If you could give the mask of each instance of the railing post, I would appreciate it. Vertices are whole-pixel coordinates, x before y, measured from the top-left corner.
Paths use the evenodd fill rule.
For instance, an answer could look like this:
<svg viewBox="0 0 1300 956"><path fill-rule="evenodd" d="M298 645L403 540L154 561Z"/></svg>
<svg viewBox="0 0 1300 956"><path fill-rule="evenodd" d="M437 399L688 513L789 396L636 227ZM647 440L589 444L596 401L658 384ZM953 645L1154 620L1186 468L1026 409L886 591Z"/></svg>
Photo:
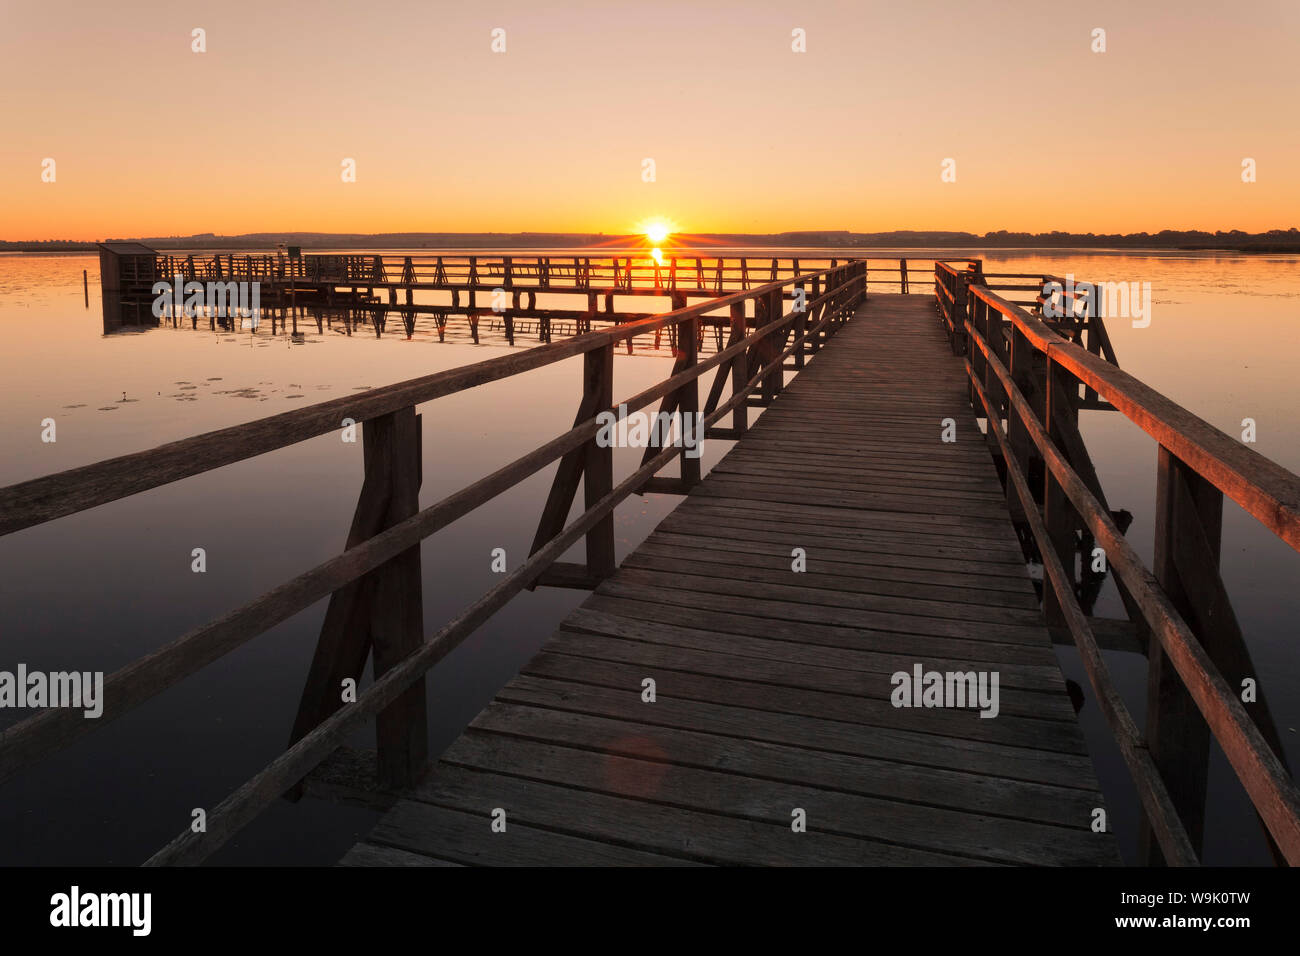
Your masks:
<svg viewBox="0 0 1300 956"><path fill-rule="evenodd" d="M1077 547L1074 533L1079 521L1062 486L1050 468L1044 468L1044 497L1043 502L1044 522L1053 547L1073 582ZM1046 366L1044 424L1049 437L1064 456L1068 454L1061 427L1077 427L1077 383L1071 374L1052 360L1049 352ZM1066 626L1061 604L1050 582L1044 581L1044 613L1048 626Z"/></svg>
<svg viewBox="0 0 1300 956"><path fill-rule="evenodd" d="M1103 295L1095 293L1085 299L1085 311L1086 347L1089 352L1099 357L1102 353L1102 337L1100 327L1104 321L1101 316ZM1084 395L1084 403L1095 404L1099 398L1098 393L1089 386L1085 386Z"/></svg>
<svg viewBox="0 0 1300 956"><path fill-rule="evenodd" d="M373 651L374 675L379 676L418 648L423 640L420 550L416 545L360 579L332 593L289 741L295 743L343 705L343 680L360 680L367 657ZM346 545L348 550L416 513L421 476L421 420L412 406L363 423L365 477ZM400 788L414 783L428 763L425 685L420 680L377 715L378 771L381 785Z"/></svg>
<svg viewBox="0 0 1300 956"><path fill-rule="evenodd" d="M747 373L747 351L743 351L732 360L731 369L732 389L733 395L742 393L750 377ZM732 343L741 341L746 336L746 325L745 302L734 302L730 307L731 339ZM748 425L748 411L747 402L740 402L732 409L732 426L738 437L744 434Z"/></svg>
<svg viewBox="0 0 1300 956"><path fill-rule="evenodd" d="M1030 385L1035 353L1029 341L1017 325L1012 324L1011 331L1009 359L1007 363L1011 382L1024 397L1032 396L1033 392ZM1016 406L1008 401L1007 414L1007 436L1012 455L1022 474L1028 480L1031 475L1031 460L1036 453L1036 448L1029 434L1025 420ZM1008 482L1007 495L1012 507L1012 513L1016 515L1016 505L1020 500L1012 485Z"/></svg>
<svg viewBox="0 0 1300 956"><path fill-rule="evenodd" d="M968 383L969 391L969 400L978 418L983 407L974 383L978 381L987 387L988 373L988 366L983 352L973 340L978 335L987 342L985 323L985 303L973 295L969 297L967 309L967 320L971 328L967 330L968 345L967 350L973 375Z"/></svg>
<svg viewBox="0 0 1300 956"><path fill-rule="evenodd" d="M968 313L966 273L953 271L953 292L952 313L953 345L955 354L970 354L966 334L964 334L965 321Z"/></svg>
<svg viewBox="0 0 1300 956"><path fill-rule="evenodd" d="M418 649L423 644L423 615L420 548L416 545L377 569L369 607L374 673L377 678ZM379 781L393 788L413 786L428 765L428 750L425 682L421 680L415 683L376 716ZM390 444L393 464L388 519L393 525L419 512L418 495L421 482L421 417L410 407L394 414L382 427L390 433L379 437Z"/></svg>
<svg viewBox="0 0 1300 956"><path fill-rule="evenodd" d="M746 383L759 372L766 360L766 343L764 338L760 337L750 345L746 352L744 365L746 369L745 379ZM766 323L768 301L766 297L757 296L752 299L754 311L753 324L755 330L762 328ZM761 377L758 385L759 403L763 404L763 380Z"/></svg>
<svg viewBox="0 0 1300 956"><path fill-rule="evenodd" d="M807 344L803 337L806 327L807 295L804 281L795 282L795 300L797 308L794 317L794 334L798 343L794 355L794 364L796 369L802 369L805 365L805 355Z"/></svg>
<svg viewBox="0 0 1300 956"><path fill-rule="evenodd" d="M828 318L825 331L825 335L827 340L837 332L840 319L840 313L842 305L842 275L839 269L834 267L827 277L827 293L826 314Z"/></svg>
<svg viewBox="0 0 1300 956"><path fill-rule="evenodd" d="M1001 311L984 303L984 331L987 343L994 355L1006 369L1010 367L1005 330L1007 321ZM997 375L993 372L990 363L986 362L985 386L999 417L1003 415L1010 417L1010 409L1006 391Z"/></svg>
<svg viewBox="0 0 1300 956"><path fill-rule="evenodd" d="M589 509L613 489L613 445L601 446L598 432L586 443L565 453L557 466L529 553L535 554L564 530L580 481L584 489L585 510ZM614 529L612 512L600 520L586 535L586 566L556 562L527 586L531 590L540 585L592 587L615 569ZM583 393L574 420L574 427L587 423L613 405L613 360L615 343L607 342L584 353Z"/></svg>
<svg viewBox="0 0 1300 956"><path fill-rule="evenodd" d="M783 372L778 358L782 349L777 340L778 331L774 330L763 337L763 348L762 359L767 368L762 381L763 404L769 404L782 390ZM766 294L767 306L764 324L769 324L780 318L783 313L782 293L779 289Z"/></svg>
<svg viewBox="0 0 1300 956"><path fill-rule="evenodd" d="M1194 627L1193 596L1188 592L1178 566L1194 561L1212 561L1216 577L1220 552L1223 494L1161 445L1158 450L1154 553L1152 571L1158 583L1213 659L1213 634ZM1192 845L1199 857L1203 842L1210 730L1157 639L1148 641L1148 687L1146 744L1174 803ZM1144 816L1139 827L1139 864L1159 865L1164 859ZM1198 525L1210 554L1196 554L1190 546L1187 525Z"/></svg>
<svg viewBox="0 0 1300 956"><path fill-rule="evenodd" d="M585 447L583 478L585 508L589 510L613 489L613 446L601 447L594 436ZM614 345L612 342L585 353L585 385L591 404L598 412L610 409L613 404L613 373ZM586 535L586 560L588 574L597 579L607 576L615 570L614 519L612 512L600 520Z"/></svg>
<svg viewBox="0 0 1300 956"><path fill-rule="evenodd" d="M814 355L819 351L824 333L821 329L814 332L811 343L811 351ZM813 277L812 298L814 302L820 298L822 291L822 285L821 276ZM819 317L826 314L826 304L815 306L812 316L814 327L819 323Z"/></svg>
<svg viewBox="0 0 1300 956"><path fill-rule="evenodd" d="M680 415L683 443L683 449L679 456L681 480L684 490L701 482L701 458L687 455L685 430L689 427L694 430L699 422L699 378L695 377L680 389L677 407ZM678 350L683 359L683 370L694 368L698 362L700 317L694 316L677 324ZM695 438L702 440L704 434L700 431L695 433ZM699 447L696 443L695 448L698 455Z"/></svg>

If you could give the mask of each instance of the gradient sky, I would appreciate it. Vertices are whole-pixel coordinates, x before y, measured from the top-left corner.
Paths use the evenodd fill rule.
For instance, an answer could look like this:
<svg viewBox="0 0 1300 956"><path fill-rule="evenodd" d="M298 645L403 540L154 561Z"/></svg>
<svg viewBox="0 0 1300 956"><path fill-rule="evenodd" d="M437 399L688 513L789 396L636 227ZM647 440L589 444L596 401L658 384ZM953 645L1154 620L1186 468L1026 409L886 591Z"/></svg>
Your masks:
<svg viewBox="0 0 1300 956"><path fill-rule="evenodd" d="M627 231L658 215L691 232L926 229L1108 232L1195 228L1259 231L1300 225L1300 4L1297 0L1025 2L746 0L432 2L428 0L278 3L261 0L86 0L68 3L0 1L0 239L92 238L270 231ZM1092 28L1106 28L1108 52L1090 52ZM507 29L507 53L489 50L493 27ZM357 160L357 183L340 182L342 158ZM1242 158L1257 160L1258 182L1241 183ZM207 30L207 53L190 52L193 27ZM790 52L794 27L807 31L807 53ZM44 157L57 160L57 182L40 182ZM940 182L940 162L956 159L957 182ZM657 182L641 182L644 157L657 163Z"/></svg>

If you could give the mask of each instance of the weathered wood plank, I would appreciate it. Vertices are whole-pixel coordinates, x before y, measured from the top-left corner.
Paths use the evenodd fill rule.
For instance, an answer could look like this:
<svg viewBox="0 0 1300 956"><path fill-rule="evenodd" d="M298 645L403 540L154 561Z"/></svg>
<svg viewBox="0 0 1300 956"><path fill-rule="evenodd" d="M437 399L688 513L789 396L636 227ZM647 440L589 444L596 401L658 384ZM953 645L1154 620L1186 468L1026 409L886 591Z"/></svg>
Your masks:
<svg viewBox="0 0 1300 956"><path fill-rule="evenodd" d="M507 810L507 829L505 833L491 832L492 812L498 805L489 797L469 810L448 808L417 800L403 800L385 815L368 838L369 842L385 844L467 865L525 866L556 865L607 866L611 865L662 866L698 865L687 859L662 855L605 842L571 836L519 822L510 823L509 807L501 808Z"/></svg>
<svg viewBox="0 0 1300 956"><path fill-rule="evenodd" d="M587 634L698 651L704 654L722 654L757 658L802 666L881 674L891 674L911 667L919 656L910 652L879 652L857 647L838 648L768 637L713 632L702 629L652 623L606 615L594 616L581 609L565 621L556 637L555 649L590 657L598 649L575 639L563 639L563 635ZM999 664L1001 686L1045 690L1058 694L1062 687L1059 668L1054 663L1028 664L1019 662ZM928 655L924 659L928 666L946 670L978 670L981 665L973 660L949 655ZM694 657L688 654L675 658L687 669Z"/></svg>
<svg viewBox="0 0 1300 956"><path fill-rule="evenodd" d="M568 831L575 836L613 846L629 845L637 850L668 854L686 861L726 865L909 865L972 864L957 857L820 831L797 835L791 831L789 798L772 797L772 808L757 819L720 814L711 806L707 812L562 785L562 781L540 781L448 763L437 776L415 792L418 800L457 807L496 804L527 825ZM504 844L512 831L508 828L498 839ZM582 761L590 776L591 760ZM507 770L514 758L506 758ZM609 768L616 773L625 767Z"/></svg>
<svg viewBox="0 0 1300 956"><path fill-rule="evenodd" d="M523 676L514 680L470 726L521 736L534 736L575 745L593 745L590 728L597 725L610 732L601 747L614 748L612 741L643 741L652 726L677 748L673 756L686 751L689 741L665 730L705 733L759 743L877 759L1001 779L1047 784L1096 793L1097 784L1086 756L934 733L935 727L889 728L853 721L782 712L757 699L754 707L675 694L678 686L665 687L665 707L651 707L627 689ZM956 733L973 722L968 714L960 714L961 720L949 724ZM710 741L710 751L725 755L730 745ZM616 722L640 725L641 730L618 729ZM519 722L536 719L532 732ZM508 726L502 714L512 714Z"/></svg>
<svg viewBox="0 0 1300 956"><path fill-rule="evenodd" d="M954 737L1075 753L1086 752L1075 725L1065 720L1045 720L1004 707L997 720L980 719L976 713L944 708L911 711L894 708L887 698L855 695L821 689L785 686L681 671L670 674L672 694L708 703L713 701L759 710L831 718L846 722L920 731ZM642 666L555 654L534 658L526 672L498 693L498 700L518 700L523 688L535 695L538 680L544 682L547 705L580 710L588 705L589 685L625 692L627 687L640 687L647 670Z"/></svg>
<svg viewBox="0 0 1300 956"><path fill-rule="evenodd" d="M667 632L654 639L637 639L571 630L564 625L547 646L550 651L602 660L649 664L662 660L664 666L695 673L715 673L768 682L868 693L872 684L879 685L882 696L893 690L889 677L898 672L910 673L913 663L922 663L927 670L954 671L980 670L976 663L964 659L923 658L904 652L886 654L817 648L813 654L802 654L786 642L729 635L724 643L706 632L692 634L688 628ZM1072 707L1053 708L1064 688L1058 671L1050 667L1000 664L997 668L1004 700L1011 689L1049 693L1051 699L1043 704L1045 717L1059 715L1073 720Z"/></svg>
<svg viewBox="0 0 1300 956"><path fill-rule="evenodd" d="M802 784L833 792L854 793L964 811L1052 823L1072 829L1088 829L1091 808L1099 804L1096 790L1047 784L877 757L862 751L863 728L845 727L833 743L850 751L824 745L816 733L823 728L810 721L787 732L784 743L751 738L743 722L755 715L695 704L691 717L698 722L690 728L668 728L639 721L515 706L485 711L471 728L519 738L540 738L569 747L669 761L674 769L681 767L722 771L756 781ZM444 762L459 763L462 750L455 744L444 755ZM889 837L887 820L875 823L880 836ZM729 815L735 811L720 802L714 812ZM822 825L840 830L841 822L827 819ZM770 714L762 726L781 727ZM642 796L657 799L651 791Z"/></svg>
<svg viewBox="0 0 1300 956"><path fill-rule="evenodd" d="M594 594L565 624L580 627L587 613L605 614L643 621L653 626L662 624L705 629L721 635L737 634L798 642L814 646L839 647L863 650L896 651L900 646L899 634L893 632L780 620L754 615L714 611L699 607L677 608L658 602ZM1050 647L992 641L975 636L968 638L952 638L913 634L906 638L906 649L915 654L936 657L961 657L984 662L1017 662L1029 664L1050 664L1056 661Z"/></svg>
<svg viewBox="0 0 1300 956"><path fill-rule="evenodd" d="M1000 591L1015 595L1034 595L1021 565L1011 565L1005 570L990 571L988 565L979 562L953 563L941 569L933 568L923 559L920 567L890 564L881 556L826 547L805 548L810 570L825 570L827 577L937 585L973 591ZM790 571L792 562L792 548L780 545L746 541L732 537L722 549L716 542L717 534L692 536L659 530L650 535L637 549L637 553L689 558L696 561L712 561L726 565L742 560L752 567Z"/></svg>
<svg viewBox="0 0 1300 956"><path fill-rule="evenodd" d="M841 591L847 594L866 594L1037 611L1039 601L1030 590L1015 591L995 590L976 587L953 587L933 582L922 583L892 580L870 574L851 575L833 574L821 570L816 559L804 570L794 572L788 559L783 567L764 567L748 555L726 556L726 552L713 551L702 559L693 552L678 548L655 549L644 545L624 561L625 567L705 577L744 577L751 582L792 586L792 582L816 599L818 591Z"/></svg>

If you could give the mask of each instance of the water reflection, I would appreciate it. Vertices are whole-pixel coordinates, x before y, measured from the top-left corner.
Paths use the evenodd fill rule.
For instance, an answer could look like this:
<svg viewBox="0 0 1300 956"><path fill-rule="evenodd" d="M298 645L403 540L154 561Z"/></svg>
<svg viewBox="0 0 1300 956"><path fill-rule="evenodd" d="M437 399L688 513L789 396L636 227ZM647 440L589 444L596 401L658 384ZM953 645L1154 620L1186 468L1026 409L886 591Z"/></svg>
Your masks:
<svg viewBox="0 0 1300 956"><path fill-rule="evenodd" d="M410 341L527 347L591 331L598 331L656 314L650 311L620 312L611 318L602 312L593 317L570 309L530 309L499 312L470 312L429 305L389 305L375 299L338 305L263 306L252 316L214 308L186 311L167 307L157 316L152 298L103 293L103 335L144 332L154 329L180 329L217 334L246 334L266 340L285 338L292 345L312 344L327 335L393 337ZM676 351L676 328L671 326L626 342L625 353L647 352L671 355ZM726 315L703 316L699 349L706 354L724 348L730 321Z"/></svg>

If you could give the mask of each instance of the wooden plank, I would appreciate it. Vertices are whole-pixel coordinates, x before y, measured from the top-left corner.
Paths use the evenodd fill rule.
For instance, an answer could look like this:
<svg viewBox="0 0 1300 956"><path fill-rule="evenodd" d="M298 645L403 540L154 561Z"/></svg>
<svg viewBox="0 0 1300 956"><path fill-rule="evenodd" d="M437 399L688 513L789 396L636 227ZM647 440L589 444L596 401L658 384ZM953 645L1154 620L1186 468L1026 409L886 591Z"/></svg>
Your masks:
<svg viewBox="0 0 1300 956"><path fill-rule="evenodd" d="M1027 611L869 595L850 595L818 589L782 588L776 585L752 585L748 582L681 575L682 587L693 592L691 600L697 606L743 613L754 613L779 619L956 637L983 636L1007 642L1037 644L1044 634ZM660 596L675 576L628 567L599 587L597 593L653 600Z"/></svg>
<svg viewBox="0 0 1300 956"><path fill-rule="evenodd" d="M659 634L645 632L634 638L597 632L589 629L573 630L564 625L547 646L553 652L600 659L645 663L661 659L675 670L735 676L775 683L808 679L813 686L839 690L838 680L864 685L879 683L883 693L891 689L887 678L898 672L910 672L914 663L923 663L927 670L960 671L981 670L975 662L964 658L919 656L903 648L892 654L846 649L816 648L810 653L791 642L726 634L725 650L715 650L722 636L690 629L659 628ZM1015 689L1046 692L1056 701L1064 688L1058 670L1048 665L1001 664L997 668L1001 690ZM1073 710L1063 706L1059 712L1072 720ZM1044 716L1053 713L1050 701L1045 705ZM635 632L630 626L615 629Z"/></svg>
<svg viewBox="0 0 1300 956"><path fill-rule="evenodd" d="M891 581L924 584L937 584L956 589L1004 592L1010 595L1034 594L1033 589L1022 566L1009 564L989 570L986 564L976 561L951 561L943 571L930 566L929 556L919 558L920 568L894 562L896 556L865 551L857 552L814 544L804 548L804 557L810 560L808 574L813 568L831 578L851 578L866 581ZM739 560L752 567L788 571L792 570L793 548L783 543L730 539L722 549L717 541L718 531L716 527L712 534L680 534L670 531L656 531L643 541L636 552L730 565Z"/></svg>
<svg viewBox="0 0 1300 956"><path fill-rule="evenodd" d="M1024 556L1008 544L989 545L978 540L953 543L946 537L915 535L889 530L856 530L788 521L776 528L749 511L698 507L698 502L689 500L667 516L657 528L662 531L697 537L739 539L747 543L789 542L794 532L814 546L836 549L838 560L851 560L845 555L860 555L865 562L877 561L888 555L891 566L954 571L969 570L973 562L989 566L991 573L1025 575Z"/></svg>
<svg viewBox="0 0 1300 956"><path fill-rule="evenodd" d="M897 555L845 549L817 544L804 550L810 564L833 575L868 579L932 583L945 582L949 587L976 590L1005 591L1014 594L1032 594L1033 590L1021 564L991 565L987 562L953 560L937 568L929 555L918 556L914 563L900 562ZM756 567L790 569L793 552L787 539L781 543L743 539L712 525L695 535L657 529L636 549L641 553L691 557L697 560L727 563L742 559ZM724 533L730 536L723 551L719 546L717 538Z"/></svg>
<svg viewBox="0 0 1300 956"><path fill-rule="evenodd" d="M1100 798L1095 788L1041 783L986 773L988 756L977 771L922 764L913 756L881 758L872 753L871 730L855 725L833 725L809 720L785 722L776 716L695 703L669 727L662 716L649 723L637 717L657 708L641 703L635 693L623 695L639 713L614 717L510 705L485 711L470 727L524 739L544 740L586 750L668 760L673 766L723 771L752 781L767 780L976 813L1058 824L1071 829L1087 829L1091 810ZM444 754L444 762L458 763L455 744ZM719 802L714 811L726 815L733 811ZM880 820L878 833L888 837L888 824ZM750 720L757 722L757 734L747 726ZM829 740L821 738L820 731L830 732Z"/></svg>
<svg viewBox="0 0 1300 956"><path fill-rule="evenodd" d="M842 671L831 668L791 668L769 660L721 654L711 656L704 652L627 642L604 641L599 655L565 653L557 643L550 645L525 666L524 674L582 679L583 669L590 663L619 663L642 669L635 686L652 673L690 674L711 678L740 680L772 687L829 692L866 699L889 701L892 688L887 674ZM1065 695L1013 687L1000 687L1000 715L1005 714L1073 723L1073 711ZM917 660L927 670L937 669L941 661Z"/></svg>
<svg viewBox="0 0 1300 956"><path fill-rule="evenodd" d="M368 838L368 842L384 844L445 859L463 865L532 866L542 865L619 866L676 866L693 865L691 860L647 852L610 843L579 838L518 822L511 823L508 807L506 833L492 833L491 812L496 806L489 797L470 811L448 808L414 800L403 800L384 816Z"/></svg>
<svg viewBox="0 0 1300 956"><path fill-rule="evenodd" d="M611 799L593 790L554 786L496 773L469 779L453 765L443 764L418 792L419 796L459 805L485 806L495 801L514 802L522 818L542 825L567 828L586 837L605 840L628 839L643 847L653 843L666 852L668 841L726 839L730 853L743 853L754 861L781 863L787 849L800 846L790 826L791 807L803 807L816 827L832 825L838 830L867 838L881 838L900 846L951 854L954 850L979 860L1037 865L1105 865L1119 862L1111 841L1084 828L1065 827L914 804L787 783L775 788L749 776L711 775L706 783L694 785L691 790L709 792L712 807L735 805L773 821L765 829L747 828L738 833L724 829L727 815L714 812L713 818L702 820L648 800ZM866 865L871 851L880 854L879 846L856 845L854 857L842 858L844 845L826 841L825 847L807 848L805 860L824 858L830 863ZM689 778L688 767L672 767L671 778ZM726 863L728 859L707 858L703 862ZM384 819L396 817L402 804ZM738 780L743 787L726 786Z"/></svg>
<svg viewBox="0 0 1300 956"><path fill-rule="evenodd" d="M1023 746L999 739L980 739L964 731L980 719L947 711L960 719L899 727L871 721L859 713L848 719L781 710L781 703L739 693L717 700L702 700L690 693L702 683L681 682L665 688L664 707L649 706L627 686L611 686L524 675L513 680L471 726L575 744L582 742L580 732L566 733L565 713L575 718L599 718L683 731L704 731L745 740L942 768L974 774L1096 791L1097 783L1086 755ZM517 724L512 730L491 717L514 708L525 708L528 719L540 721L531 734ZM624 734L621 730L609 740L642 741L646 732ZM1043 728L1024 720L1014 722L1025 731L1037 731Z"/></svg>
<svg viewBox="0 0 1300 956"><path fill-rule="evenodd" d="M929 865L963 863L960 858L815 831L804 835L791 833L789 807L774 806L765 819L746 819L634 799L454 765L442 765L439 774L416 792L419 800L447 807L500 805L526 826L539 826L550 832L566 830L575 837L613 847L630 846L623 852L662 853L681 860L720 865L770 864L786 865ZM496 842L507 845L510 827Z"/></svg>
<svg viewBox="0 0 1300 956"><path fill-rule="evenodd" d="M804 571L793 572L790 561L786 560L783 567L765 568L755 562L746 562L741 556L727 556L726 552L712 551L712 560L696 560L693 552L678 548L658 550L642 546L623 563L625 567L706 577L717 575L729 578L745 577L750 582L797 586L816 600L818 591L831 590L854 594L869 594L999 607L1037 610L1038 601L1031 592L993 591L974 587L958 588L932 582L922 583L886 580L869 575L834 575L820 570L815 564ZM795 579L797 573L805 576Z"/></svg>
<svg viewBox="0 0 1300 956"><path fill-rule="evenodd" d="M743 657L752 657L794 664L891 675L900 670L909 670L919 656L912 647L883 652L857 647L836 647L774 637L763 627L763 635L753 636L735 632L719 633L699 628L679 626L596 612L584 607L566 619L553 643L557 651L591 656L591 649L581 650L578 643L561 639L564 633L598 635L717 654L722 653ZM1062 689L1059 670L1054 660L1026 664L1021 653L1013 664L1003 660L997 668L1002 686L1058 692ZM925 660L946 670L977 670L987 662L949 653L924 655ZM689 654L679 658L684 666L691 659Z"/></svg>
<svg viewBox="0 0 1300 956"><path fill-rule="evenodd" d="M924 553L928 550L945 557L964 557L1013 563L1024 569L1024 557L1013 534L993 539L982 536L970 536L955 528L914 528L891 513L845 512L843 520L837 523L833 517L800 512L795 506L760 510L755 504L738 499L718 499L694 496L683 503L679 516L689 523L699 520L724 521L729 525L769 532L780 527L786 536L794 534L852 540L855 546L864 547L873 543L888 547L891 552L900 549L925 549L920 551L904 550L903 553ZM775 524L770 518L780 515L780 524Z"/></svg>
<svg viewBox="0 0 1300 956"><path fill-rule="evenodd" d="M1000 547L1006 552L1014 553L1019 544L1009 522L990 517L953 516L933 513L932 504L914 501L914 510L887 511L838 509L829 506L803 503L793 496L784 496L782 500L768 503L761 510L788 520L795 525L807 524L844 530L892 531L914 539L924 536L961 539L958 543L964 547L969 538L973 546ZM735 490L725 491L721 486L724 479L710 475L710 480L701 484L691 499L692 507L754 513L764 504L760 496Z"/></svg>
<svg viewBox="0 0 1300 956"><path fill-rule="evenodd" d="M599 594L592 596L565 624L574 624L580 629L586 620L614 617L643 621L652 626L664 625L703 628L720 635L741 634L821 646L887 651L899 649L901 637L895 632L782 620L751 614L713 611L702 607L677 608L657 601L641 601ZM1017 661L1047 664L1055 662L1054 653L1045 645L1002 642L984 639L977 633L965 638L934 637L921 634L907 635L905 647L911 652L920 655L964 657L985 662Z"/></svg>
<svg viewBox="0 0 1300 956"><path fill-rule="evenodd" d="M755 709L779 709L784 712L833 718L847 722L906 729L1027 747L1083 753L1082 737L1070 720L1043 720L1040 714L1009 699L996 720L980 719L976 713L936 707L919 712L895 709L886 694L873 695L874 685L866 686L867 696L826 689L768 683L711 674L696 674L682 670L671 674L673 693L693 699L730 703ZM574 684L603 686L626 692L627 687L640 687L647 674L645 665L611 662L544 652L530 662L524 677ZM567 688L559 692L560 700L581 700L583 687ZM518 687L509 685L498 694L500 699L513 699Z"/></svg>

